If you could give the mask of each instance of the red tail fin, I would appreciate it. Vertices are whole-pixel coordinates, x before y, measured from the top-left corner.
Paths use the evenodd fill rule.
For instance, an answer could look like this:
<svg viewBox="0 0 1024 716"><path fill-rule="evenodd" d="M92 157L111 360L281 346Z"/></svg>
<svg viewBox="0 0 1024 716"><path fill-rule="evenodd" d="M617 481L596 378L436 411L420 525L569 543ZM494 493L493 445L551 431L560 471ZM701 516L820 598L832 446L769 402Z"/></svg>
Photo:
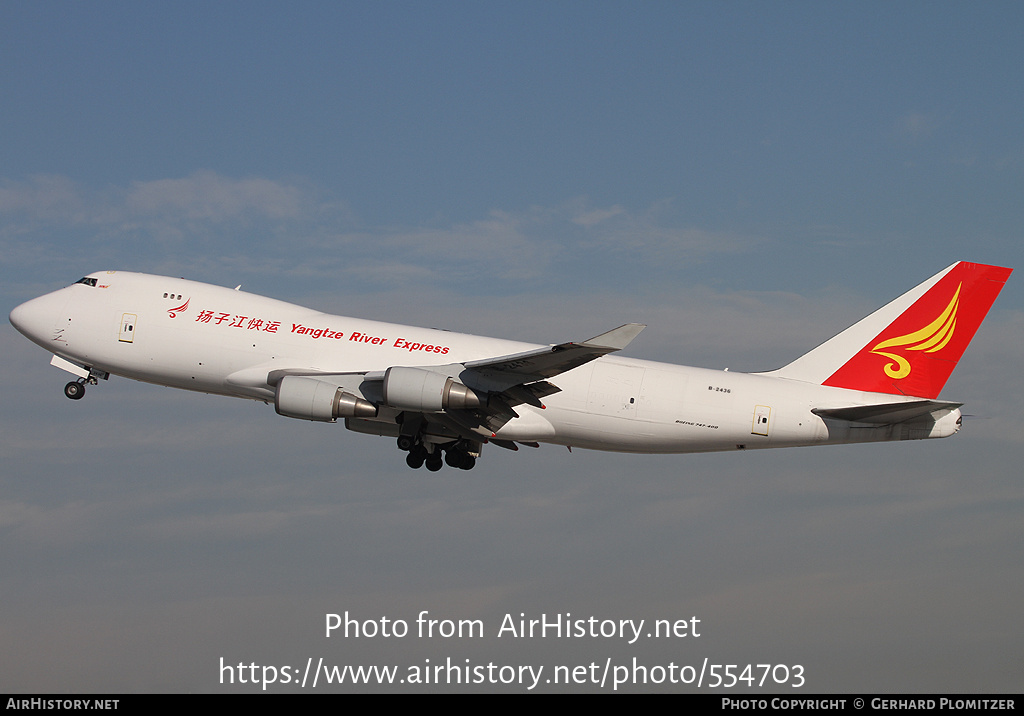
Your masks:
<svg viewBox="0 0 1024 716"><path fill-rule="evenodd" d="M946 274L837 370L824 381L823 385L866 391L930 398L936 398L1013 270L1001 267L961 262L951 268Z"/></svg>

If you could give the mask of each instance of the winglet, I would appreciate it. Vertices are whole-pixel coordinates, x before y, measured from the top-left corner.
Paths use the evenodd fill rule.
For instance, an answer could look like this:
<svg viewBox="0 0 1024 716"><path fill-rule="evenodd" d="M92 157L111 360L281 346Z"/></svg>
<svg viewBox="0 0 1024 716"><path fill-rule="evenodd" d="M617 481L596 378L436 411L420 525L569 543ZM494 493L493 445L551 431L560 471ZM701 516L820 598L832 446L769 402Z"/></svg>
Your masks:
<svg viewBox="0 0 1024 716"><path fill-rule="evenodd" d="M646 326L646 324L629 323L583 342L581 345L589 347L614 351L623 350Z"/></svg>

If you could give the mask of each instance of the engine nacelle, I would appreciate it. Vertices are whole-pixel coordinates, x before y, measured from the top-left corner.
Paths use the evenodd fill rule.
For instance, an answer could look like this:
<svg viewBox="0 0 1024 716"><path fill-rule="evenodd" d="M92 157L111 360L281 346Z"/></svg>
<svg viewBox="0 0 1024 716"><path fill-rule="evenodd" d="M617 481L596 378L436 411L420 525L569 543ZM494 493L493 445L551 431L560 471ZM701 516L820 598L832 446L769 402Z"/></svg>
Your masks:
<svg viewBox="0 0 1024 716"><path fill-rule="evenodd" d="M386 370L383 386L384 401L388 405L397 409L421 412L438 412L451 409L472 409L486 404L487 397L445 375L420 368L406 367L392 367Z"/></svg>
<svg viewBox="0 0 1024 716"><path fill-rule="evenodd" d="M275 398L275 408L278 414L288 417L316 421L333 422L340 417L372 418L377 416L377 406L346 391L336 385L310 376L286 376L278 383Z"/></svg>

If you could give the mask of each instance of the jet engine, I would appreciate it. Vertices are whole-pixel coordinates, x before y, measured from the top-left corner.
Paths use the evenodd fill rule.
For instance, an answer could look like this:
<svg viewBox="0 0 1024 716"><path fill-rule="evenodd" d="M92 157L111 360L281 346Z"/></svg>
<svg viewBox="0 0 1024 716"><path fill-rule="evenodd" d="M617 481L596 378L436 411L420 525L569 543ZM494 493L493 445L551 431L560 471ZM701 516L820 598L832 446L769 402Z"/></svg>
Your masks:
<svg viewBox="0 0 1024 716"><path fill-rule="evenodd" d="M487 404L487 397L446 375L419 368L409 367L389 367L385 373L383 384L383 396L386 404L397 409L421 412L439 412L443 410L473 409Z"/></svg>
<svg viewBox="0 0 1024 716"><path fill-rule="evenodd" d="M333 422L339 417L350 418L372 418L377 416L378 409L374 404L348 392L334 384L310 376L286 376L278 383L275 398L275 408L278 414L289 417L314 421Z"/></svg>

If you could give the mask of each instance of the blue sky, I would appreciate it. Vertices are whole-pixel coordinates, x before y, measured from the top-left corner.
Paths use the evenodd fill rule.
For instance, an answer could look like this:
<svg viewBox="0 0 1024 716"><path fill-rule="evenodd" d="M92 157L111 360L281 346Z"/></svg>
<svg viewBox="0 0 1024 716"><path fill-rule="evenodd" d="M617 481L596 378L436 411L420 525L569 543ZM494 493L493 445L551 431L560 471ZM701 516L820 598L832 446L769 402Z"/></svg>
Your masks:
<svg viewBox="0 0 1024 716"><path fill-rule="evenodd" d="M0 297L7 309L95 270L111 268L177 275L245 289L335 312L546 343L585 338L629 320L651 325L628 351L637 357L738 370L777 368L958 258L1020 268L1024 178L1023 9L1016 3L269 3L0 3ZM282 663L313 653L367 663L397 658L393 644L327 644L318 631L324 610L408 616L421 608L493 621L508 611L595 613L617 618L705 615L708 641L646 650L641 656L815 663L811 690L1019 690L1021 552L1019 357L1024 335L1024 292L1015 274L946 389L977 417L947 442L717 456L627 457L546 448L516 455L490 450L473 473L412 474L390 442L283 419L262 407L113 380L74 406L61 396L62 374L7 324L0 332L10 376L0 420L0 523L4 579L0 690L214 690L218 657ZM519 663L598 658L601 646L489 643L459 648L476 658ZM405 654L444 654L445 645L405 643Z"/></svg>

